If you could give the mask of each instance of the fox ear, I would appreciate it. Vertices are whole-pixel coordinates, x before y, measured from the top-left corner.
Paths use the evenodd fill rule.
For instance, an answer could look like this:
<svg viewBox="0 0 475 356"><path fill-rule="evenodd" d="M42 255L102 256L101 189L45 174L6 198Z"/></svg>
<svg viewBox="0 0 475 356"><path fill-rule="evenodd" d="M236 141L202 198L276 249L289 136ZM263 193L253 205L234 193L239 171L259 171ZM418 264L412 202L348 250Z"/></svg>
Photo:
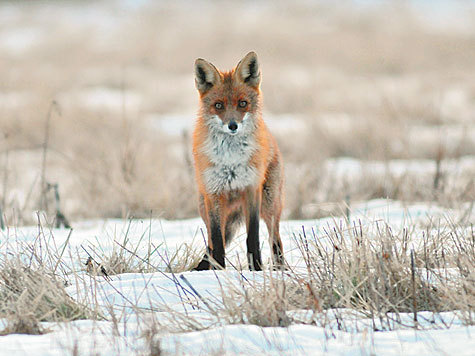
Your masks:
<svg viewBox="0 0 475 356"><path fill-rule="evenodd" d="M257 88L259 87L261 79L261 75L258 62L257 54L252 51L247 54L238 64L235 70L235 75L237 75L240 80L252 87Z"/></svg>
<svg viewBox="0 0 475 356"><path fill-rule="evenodd" d="M195 62L195 83L196 87L200 94L204 94L212 88L216 84L221 81L221 76L220 74L214 65L204 59L198 58Z"/></svg>

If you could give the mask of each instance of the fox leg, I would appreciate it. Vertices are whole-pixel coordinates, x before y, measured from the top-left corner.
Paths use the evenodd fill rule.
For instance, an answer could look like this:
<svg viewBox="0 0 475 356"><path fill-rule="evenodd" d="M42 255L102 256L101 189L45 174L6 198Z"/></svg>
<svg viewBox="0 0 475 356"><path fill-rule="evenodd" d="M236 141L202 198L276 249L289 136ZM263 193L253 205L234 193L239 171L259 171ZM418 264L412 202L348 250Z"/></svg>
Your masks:
<svg viewBox="0 0 475 356"><path fill-rule="evenodd" d="M209 256L211 255L212 247L212 242L210 245L210 237L209 224L205 206L204 199L203 195L200 194L199 199L199 212L202 218L205 223L207 230L208 242L207 251L206 251L204 256L197 266L193 269L194 271L209 270L210 268Z"/></svg>
<svg viewBox="0 0 475 356"><path fill-rule="evenodd" d="M269 237L269 244L272 250L272 256L274 267L274 269L283 268L284 264L284 258L282 242L280 236L279 226L283 202L282 203L283 197L282 189L283 183L283 174L281 164L279 160L274 160L270 165L268 169L267 181L264 183L262 197L262 206L261 210L262 216L267 226Z"/></svg>
<svg viewBox="0 0 475 356"><path fill-rule="evenodd" d="M212 249L210 248L209 241L208 243L207 250L201 261L199 263L195 268L192 269L195 271L208 270L210 269L210 265L209 256L211 256L212 252Z"/></svg>
<svg viewBox="0 0 475 356"><path fill-rule="evenodd" d="M272 260L274 265L274 269L281 269L284 265L284 261L282 241L281 240L279 230L279 220L280 220L278 216L271 216L262 214L264 215L264 220L267 226L269 237L269 244L272 249Z"/></svg>
<svg viewBox="0 0 475 356"><path fill-rule="evenodd" d="M223 210L222 202L220 198L213 199L205 199L205 208L207 215L208 225L207 223L208 231L208 242L212 257L215 263L210 264L212 268L225 268L224 234L226 223L226 214Z"/></svg>
<svg viewBox="0 0 475 356"><path fill-rule="evenodd" d="M247 246L247 254L250 271L251 270L262 271L262 264L259 237L259 222L260 216L261 194L261 187L256 191L249 191L247 200L244 207L245 213L247 234L247 238L246 242Z"/></svg>
<svg viewBox="0 0 475 356"><path fill-rule="evenodd" d="M225 259L224 261L225 254L224 249L223 226L225 226L225 217L220 210L220 205L218 199L204 199L201 195L200 200L200 213L207 227L208 243L207 251L202 260L194 270L207 270L211 267L220 267L225 268ZM210 261L210 256L216 262Z"/></svg>

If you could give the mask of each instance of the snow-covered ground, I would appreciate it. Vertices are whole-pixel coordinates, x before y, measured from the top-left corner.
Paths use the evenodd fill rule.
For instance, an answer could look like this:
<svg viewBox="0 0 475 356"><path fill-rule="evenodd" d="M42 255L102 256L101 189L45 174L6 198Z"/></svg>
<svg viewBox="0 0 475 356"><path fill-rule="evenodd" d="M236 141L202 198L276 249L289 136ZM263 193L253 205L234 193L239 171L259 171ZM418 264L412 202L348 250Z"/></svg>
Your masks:
<svg viewBox="0 0 475 356"><path fill-rule="evenodd" d="M187 332L158 331L161 348L165 353L191 355L226 354L321 355L472 355L475 348L474 326L465 326L456 312L447 312L434 315L426 311L419 314L419 330L412 329L412 315L399 314L404 322L390 330L375 332L370 322L363 316L350 311L341 311L350 327L346 331L338 330L331 311L321 312L329 320L326 327L311 325L313 311L294 311L294 320L305 320L305 324L293 324L287 328L237 324L227 325L208 310L205 301L219 304L220 291L231 283L237 285L244 279L259 282L264 274L246 271L239 272L232 268L222 271L187 272L174 274L166 273L164 261L157 257L150 261L157 269L155 273L113 275L110 281L100 277L91 277L83 271L76 274L66 291L81 303L94 296L94 303L108 316L113 309L118 321L77 321L61 324L43 323L51 332L44 335L9 335L0 337L0 355L55 355L74 354L75 347L81 354L119 355L144 354L147 343L143 333L149 329L153 318L163 325L169 321L172 329L186 328L186 321L177 322L175 312L187 316L190 322L199 323L199 331ZM42 235L45 242L61 251L67 241L65 256L81 256L77 257L63 257L64 264L80 269L79 260L86 261L86 250L98 259L98 254L108 255L121 244L137 250L137 255L144 256L149 245L156 247L156 256L168 258L185 243L203 249L201 230L204 226L199 218L179 221L149 220L93 220L75 224L73 231L59 229L39 231L38 227L10 228L0 234L1 252L12 253L23 246L41 243L37 236ZM369 229L378 222L386 222L397 233L408 226L424 230L430 220L451 221L460 218L462 212L424 204L404 205L398 201L374 200L352 207L350 218ZM325 229L345 223L344 219L326 218L327 219L282 222L281 227L287 259L290 265L298 267L302 262L294 237L305 231L315 233L324 247L326 243ZM242 233L226 251L235 264L245 260L244 237ZM262 253L266 262L269 257L269 248L264 240ZM181 276L185 277L195 291L182 282ZM445 323L432 322L433 317L443 319ZM473 223L475 217L473 211L467 220ZM268 236L263 229L261 236Z"/></svg>
<svg viewBox="0 0 475 356"><path fill-rule="evenodd" d="M306 325L293 325L287 328L263 328L253 325L230 325L203 331L178 334L164 334L161 339L161 347L165 354L192 355L252 355L256 354L275 355L445 355L473 355L475 327L453 326L449 329L415 331L410 329L385 332L373 332L368 329L359 333L351 333L336 331L329 332L323 328ZM109 323L101 322L80 321L65 325L51 326L52 332L42 336L18 335L9 335L0 339L1 355L74 355L75 344L81 355L128 355L144 347L143 339L137 338L138 334L129 330L137 328L137 322L129 321L126 326L129 331L126 337L113 336L114 331ZM119 324L120 329L125 324Z"/></svg>

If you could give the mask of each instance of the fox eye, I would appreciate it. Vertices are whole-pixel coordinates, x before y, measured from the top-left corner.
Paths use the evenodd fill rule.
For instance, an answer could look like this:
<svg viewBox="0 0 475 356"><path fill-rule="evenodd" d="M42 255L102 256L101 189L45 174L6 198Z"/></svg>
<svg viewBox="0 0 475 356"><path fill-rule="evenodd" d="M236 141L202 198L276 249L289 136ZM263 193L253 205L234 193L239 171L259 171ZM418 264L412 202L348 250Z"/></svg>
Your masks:
<svg viewBox="0 0 475 356"><path fill-rule="evenodd" d="M246 107L248 103L246 103L248 102L244 100L240 100L238 104L240 106L238 107L244 108Z"/></svg>
<svg viewBox="0 0 475 356"><path fill-rule="evenodd" d="M217 110L220 110L224 108L222 107L224 107L222 102L216 102L214 105Z"/></svg>

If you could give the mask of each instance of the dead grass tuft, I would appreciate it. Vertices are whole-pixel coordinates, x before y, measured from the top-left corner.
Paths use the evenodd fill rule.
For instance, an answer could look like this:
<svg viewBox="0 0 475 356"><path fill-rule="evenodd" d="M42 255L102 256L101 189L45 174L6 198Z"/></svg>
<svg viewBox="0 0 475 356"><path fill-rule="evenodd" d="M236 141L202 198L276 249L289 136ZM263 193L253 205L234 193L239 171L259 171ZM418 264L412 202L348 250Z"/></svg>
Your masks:
<svg viewBox="0 0 475 356"><path fill-rule="evenodd" d="M266 271L250 275L238 271L228 276L223 272L215 275L221 287L219 296L207 297L196 292L185 278L186 286L176 281L177 286L191 289L199 304L192 303L194 309L198 308L216 322L212 325L251 324L267 327L286 326L297 323L315 324L341 330L351 330L355 327L351 312L367 319L374 330L393 330L400 327L424 328L431 327L450 327L452 320L444 320L443 311L453 311L467 325L474 325L475 290L473 286L475 253L473 246L473 232L468 225L447 220L443 223L428 222L422 230L413 226L396 233L387 225L379 221L366 226L337 224L325 228L322 234L304 232L294 236L301 256L303 267L290 267L283 271ZM155 310L166 310L168 317L162 326L171 331L201 330L210 327L192 315L160 305L154 305ZM433 321L427 325L427 315L421 316L420 312L429 312ZM191 301L183 299L184 306Z"/></svg>
<svg viewBox="0 0 475 356"><path fill-rule="evenodd" d="M188 271L196 267L203 257L205 252L203 248L193 246L193 244L190 245L185 243L178 247L173 254L174 255L169 256L169 260L167 264L166 272L179 273L183 272Z"/></svg>
<svg viewBox="0 0 475 356"><path fill-rule="evenodd" d="M6 320L6 325L4 329L0 332L0 336L3 336L11 334L41 335L47 332L40 324L37 318L33 315L24 311L17 310L14 314L10 314L5 316Z"/></svg>
<svg viewBox="0 0 475 356"><path fill-rule="evenodd" d="M18 333L39 334L45 332L38 322L49 321L67 321L91 318L95 315L89 308L76 302L66 293L64 282L43 267L34 268L18 259L8 259L3 261L0 267L0 314L6 318L8 324L2 333Z"/></svg>
<svg viewBox="0 0 475 356"><path fill-rule="evenodd" d="M449 310L471 311L475 302L471 278L467 271L474 269L473 237L470 231L454 224L450 230L441 230L440 226L430 224L426 230L428 237L422 237L423 243L417 242L418 233L403 230L396 235L389 226L376 223L373 230L360 226L346 227L336 226L327 232L325 238L330 240L333 248L323 248L320 241L323 238L312 234L310 238L304 235L297 237L307 267L309 280L323 308L351 308L365 313L371 317L384 317L391 313L395 314L412 312L429 311L436 313ZM470 318L470 312L465 315L467 323ZM449 276L446 271L453 268Z"/></svg>

